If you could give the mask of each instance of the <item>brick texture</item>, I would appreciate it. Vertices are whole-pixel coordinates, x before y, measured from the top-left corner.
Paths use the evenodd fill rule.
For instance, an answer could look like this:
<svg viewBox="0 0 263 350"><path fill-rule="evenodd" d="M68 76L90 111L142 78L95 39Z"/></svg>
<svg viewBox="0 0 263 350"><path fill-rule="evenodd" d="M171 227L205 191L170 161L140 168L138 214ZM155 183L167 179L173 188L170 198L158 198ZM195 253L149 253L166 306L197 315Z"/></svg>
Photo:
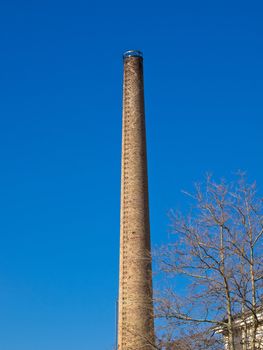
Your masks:
<svg viewBox="0 0 263 350"><path fill-rule="evenodd" d="M150 243L147 166L144 103L143 70L143 57L132 57L124 58L123 105L122 148L121 206L120 251L120 264L118 328L118 350L149 350L154 348L149 344L154 344L153 307L152 302L152 277Z"/></svg>

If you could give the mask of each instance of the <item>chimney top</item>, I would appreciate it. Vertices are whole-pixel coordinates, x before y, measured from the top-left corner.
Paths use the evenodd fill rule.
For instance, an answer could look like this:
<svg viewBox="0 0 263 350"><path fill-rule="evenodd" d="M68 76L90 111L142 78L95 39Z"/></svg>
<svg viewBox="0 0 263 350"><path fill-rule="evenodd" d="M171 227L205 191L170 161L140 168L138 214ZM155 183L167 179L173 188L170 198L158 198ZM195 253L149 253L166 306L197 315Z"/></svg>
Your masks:
<svg viewBox="0 0 263 350"><path fill-rule="evenodd" d="M141 51L137 50L129 50L125 52L124 51L123 58L125 59L131 57L136 57L141 58L143 57L143 53Z"/></svg>

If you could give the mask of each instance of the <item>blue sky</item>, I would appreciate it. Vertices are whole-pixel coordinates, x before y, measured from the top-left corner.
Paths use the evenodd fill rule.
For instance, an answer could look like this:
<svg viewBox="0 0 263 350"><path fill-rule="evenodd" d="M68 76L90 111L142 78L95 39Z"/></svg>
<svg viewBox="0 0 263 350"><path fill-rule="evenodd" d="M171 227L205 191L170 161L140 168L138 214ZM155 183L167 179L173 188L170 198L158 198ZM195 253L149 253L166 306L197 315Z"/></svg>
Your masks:
<svg viewBox="0 0 263 350"><path fill-rule="evenodd" d="M261 190L263 185L262 150L263 75L262 18L263 5L261 1L131 1L25 1L2 0L0 8L0 204L0 350L111 350L115 339L115 303L117 294L118 272L121 120L122 52L128 49L141 49L144 54L149 172L150 205L153 247L167 240L167 212L169 208L184 207L184 199L180 189L192 189L194 181L201 179L206 171L213 172L216 177L230 177L239 169L246 170L251 180L256 179Z"/></svg>

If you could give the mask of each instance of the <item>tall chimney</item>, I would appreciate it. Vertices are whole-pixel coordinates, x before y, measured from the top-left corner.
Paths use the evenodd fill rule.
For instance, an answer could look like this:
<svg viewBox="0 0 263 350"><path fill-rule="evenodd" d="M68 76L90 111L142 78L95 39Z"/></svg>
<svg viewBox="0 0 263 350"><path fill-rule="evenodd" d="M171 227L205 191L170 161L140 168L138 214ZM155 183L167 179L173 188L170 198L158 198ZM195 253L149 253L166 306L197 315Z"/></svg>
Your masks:
<svg viewBox="0 0 263 350"><path fill-rule="evenodd" d="M142 53L138 51L126 51L124 55L123 103L122 130L122 165L121 190L120 260L118 330L118 350L149 350L153 348L154 340L152 289L152 279L149 214L146 144L144 102L143 67L143 60Z"/></svg>

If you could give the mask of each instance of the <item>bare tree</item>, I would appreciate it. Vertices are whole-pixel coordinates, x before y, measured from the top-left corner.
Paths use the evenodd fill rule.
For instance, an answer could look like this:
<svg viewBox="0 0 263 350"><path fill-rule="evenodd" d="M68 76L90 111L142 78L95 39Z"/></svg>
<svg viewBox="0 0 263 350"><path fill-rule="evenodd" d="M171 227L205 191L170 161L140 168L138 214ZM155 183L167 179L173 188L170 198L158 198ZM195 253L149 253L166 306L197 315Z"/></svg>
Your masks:
<svg viewBox="0 0 263 350"><path fill-rule="evenodd" d="M170 211L171 227L171 241L166 245L160 248L156 254L157 270L162 277L161 286L155 296L156 314L159 326L160 348L167 349L175 349L170 345L165 347L165 344L177 344L176 349L180 349L179 344L186 341L191 345L191 349L215 349L219 346L220 334L224 334L227 349L232 350L240 349L236 342L241 342L243 350L254 350L263 348L259 340L259 331L263 320L261 315L263 264L262 254L263 246L263 201L256 193L256 184L247 184L244 175L239 174L237 181L232 183L227 183L223 180L217 183L208 175L204 183L196 185L194 194L185 193L191 199L191 208L189 213L185 215L174 211ZM237 341L237 334L241 330L241 338ZM185 342L183 348L188 349Z"/></svg>

